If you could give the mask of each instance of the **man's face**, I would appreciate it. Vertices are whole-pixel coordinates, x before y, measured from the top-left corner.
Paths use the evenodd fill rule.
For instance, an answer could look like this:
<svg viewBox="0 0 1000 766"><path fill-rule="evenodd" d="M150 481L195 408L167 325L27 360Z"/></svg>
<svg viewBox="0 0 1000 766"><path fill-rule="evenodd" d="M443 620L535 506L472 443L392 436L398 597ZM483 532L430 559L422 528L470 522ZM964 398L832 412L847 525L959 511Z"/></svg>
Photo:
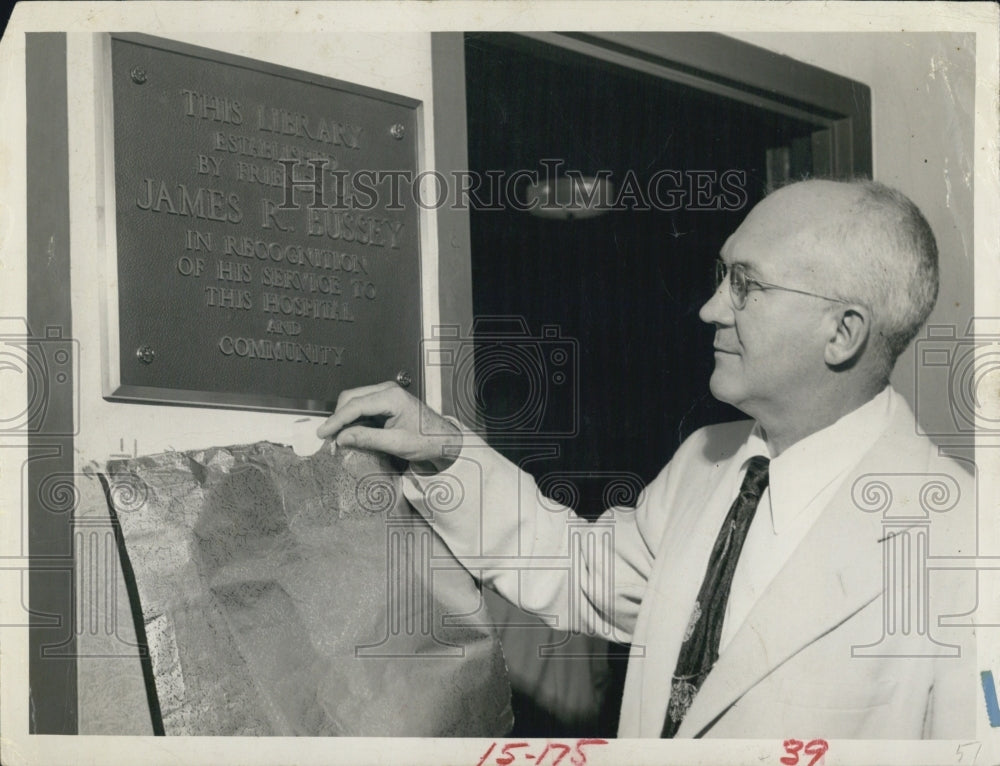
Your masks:
<svg viewBox="0 0 1000 766"><path fill-rule="evenodd" d="M711 299L700 309L699 318L716 326L714 349L715 368L709 384L714 396L756 418L793 407L801 407L826 369L823 353L829 334L830 323L823 320L831 304L818 298L773 289L759 290L751 283L744 309L735 309L727 277ZM815 256L815 247L798 233L807 229L811 218L821 208L808 199L791 198L792 187L762 201L724 245L720 257L729 267L738 262L745 267L748 278L797 289L823 293L823 279L829 279L828 266Z"/></svg>

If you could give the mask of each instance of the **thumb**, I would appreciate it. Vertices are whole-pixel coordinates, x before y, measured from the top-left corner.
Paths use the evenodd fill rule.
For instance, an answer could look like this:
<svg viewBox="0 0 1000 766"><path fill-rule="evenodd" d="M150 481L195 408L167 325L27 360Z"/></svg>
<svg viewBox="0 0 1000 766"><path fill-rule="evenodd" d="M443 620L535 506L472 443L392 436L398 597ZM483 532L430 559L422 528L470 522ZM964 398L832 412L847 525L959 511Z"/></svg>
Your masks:
<svg viewBox="0 0 1000 766"><path fill-rule="evenodd" d="M354 447L383 452L408 460L415 451L415 446L412 442L412 437L404 431L391 429L375 428L360 426L355 426L342 430L336 437L337 445Z"/></svg>

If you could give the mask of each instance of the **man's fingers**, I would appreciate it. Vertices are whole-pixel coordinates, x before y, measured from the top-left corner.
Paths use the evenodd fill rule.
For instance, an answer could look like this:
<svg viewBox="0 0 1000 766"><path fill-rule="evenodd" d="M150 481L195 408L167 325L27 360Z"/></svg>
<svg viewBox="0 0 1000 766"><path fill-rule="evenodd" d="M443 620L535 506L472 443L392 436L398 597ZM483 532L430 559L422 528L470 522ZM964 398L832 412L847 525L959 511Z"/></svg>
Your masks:
<svg viewBox="0 0 1000 766"><path fill-rule="evenodd" d="M414 453L414 448L411 435L399 430L373 428L362 426L353 426L344 430L338 435L336 440L339 445L356 447L383 452L405 459L409 460Z"/></svg>
<svg viewBox="0 0 1000 766"><path fill-rule="evenodd" d="M461 446L461 431L392 382L345 391L340 397L337 409L316 431L320 438L336 437L337 444L374 450L390 454L412 462L429 463L439 470L439 463L445 467L454 459L441 463L444 446ZM358 420L380 415L387 418L384 428L374 428Z"/></svg>
<svg viewBox="0 0 1000 766"><path fill-rule="evenodd" d="M395 414L397 408L391 398L386 395L386 389L382 389L347 400L343 404L339 404L337 409L317 430L317 436L324 438L334 435L343 428L361 417L368 416L391 416Z"/></svg>
<svg viewBox="0 0 1000 766"><path fill-rule="evenodd" d="M337 402L336 409L338 410L349 401L397 387L397 383L393 381L386 381L381 383L344 390L339 394Z"/></svg>

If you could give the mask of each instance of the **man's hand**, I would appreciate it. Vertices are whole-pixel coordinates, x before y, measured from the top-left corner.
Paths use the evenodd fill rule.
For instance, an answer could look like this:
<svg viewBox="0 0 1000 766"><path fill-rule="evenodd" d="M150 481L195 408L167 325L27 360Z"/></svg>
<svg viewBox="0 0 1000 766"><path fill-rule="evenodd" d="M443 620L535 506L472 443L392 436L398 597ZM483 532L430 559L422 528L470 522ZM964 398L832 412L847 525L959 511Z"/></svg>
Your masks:
<svg viewBox="0 0 1000 766"><path fill-rule="evenodd" d="M394 381L348 390L340 394L335 412L316 431L320 438L335 437L337 444L344 446L354 446L384 452L409 461L413 469L419 473L433 473L444 470L452 464L462 444L462 435L459 429L425 404L400 388ZM368 418L385 419L383 427L379 428L368 425L352 425L358 420Z"/></svg>

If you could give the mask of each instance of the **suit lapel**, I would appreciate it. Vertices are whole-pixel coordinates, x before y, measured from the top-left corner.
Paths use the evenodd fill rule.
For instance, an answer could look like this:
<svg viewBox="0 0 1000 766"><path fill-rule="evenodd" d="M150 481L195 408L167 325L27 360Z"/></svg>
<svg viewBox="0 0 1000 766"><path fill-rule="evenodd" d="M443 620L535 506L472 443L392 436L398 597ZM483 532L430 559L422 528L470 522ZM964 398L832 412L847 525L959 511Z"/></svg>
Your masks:
<svg viewBox="0 0 1000 766"><path fill-rule="evenodd" d="M662 727L672 675L681 643L700 585L703 572L723 518L732 500L729 472L733 461L740 460L740 452L753 425L753 421L741 421L713 427L705 432L706 441L672 460L671 470L677 472L676 495L651 499L653 508L671 509L657 544L653 570L649 578L633 636L618 737L658 736ZM718 509L713 518L706 517L706 508Z"/></svg>
<svg viewBox="0 0 1000 766"><path fill-rule="evenodd" d="M657 555L658 572L650 578L650 586L643 598L650 604L650 611L641 613L641 622L637 624L629 666L626 699L657 699L656 704L642 704L638 731L622 729L618 736L640 736L640 732L654 732L658 737L667 705L665 698L660 705L664 687L662 679L667 678L666 693L669 697L669 680L672 676L683 636L700 586L700 577L680 573L703 572L722 518L705 523L698 512L683 514L678 524L667 529ZM699 494L703 503L681 502L691 507L713 506L727 503L728 488L717 483L724 470L717 467L709 476L708 486L716 485L713 490ZM655 647L646 653L644 645L655 642ZM713 499L713 493L719 493L722 499Z"/></svg>
<svg viewBox="0 0 1000 766"><path fill-rule="evenodd" d="M865 473L888 473L902 464L912 468L926 462L927 449L913 434L913 416L904 404L894 418L889 429L851 473L752 610L746 620L723 653L696 696L676 736L681 737L701 736L703 730L748 690L793 655L853 615L880 595L883 588L882 553L883 531L881 514L863 512L852 499L852 486Z"/></svg>

